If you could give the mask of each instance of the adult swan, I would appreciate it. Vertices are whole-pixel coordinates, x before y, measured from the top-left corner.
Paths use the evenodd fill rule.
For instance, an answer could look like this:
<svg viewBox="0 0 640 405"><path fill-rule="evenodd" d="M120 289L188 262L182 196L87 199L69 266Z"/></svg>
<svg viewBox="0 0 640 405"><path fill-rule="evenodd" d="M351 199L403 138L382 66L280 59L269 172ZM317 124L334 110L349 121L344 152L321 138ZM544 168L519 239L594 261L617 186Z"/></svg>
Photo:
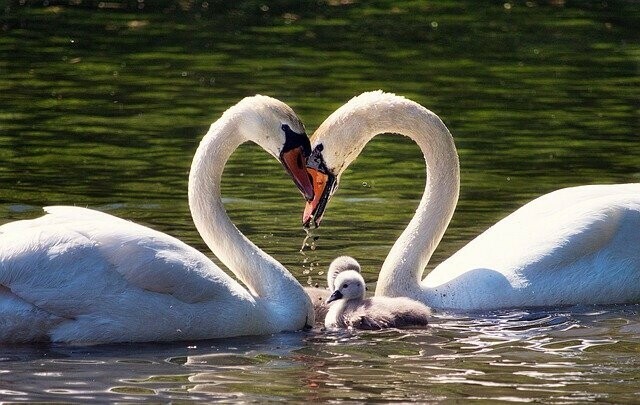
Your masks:
<svg viewBox="0 0 640 405"><path fill-rule="evenodd" d="M500 221L438 266L422 280L423 271L442 236L453 214L459 191L459 173L458 158L452 137L445 125L435 114L416 103L391 94L372 92L356 97L332 114L318 129L312 138L313 151L308 163L310 173L314 177L315 197L306 207L303 220L305 224L319 223L327 202L337 186L340 175L357 156L372 137L380 133L397 133L408 136L420 146L427 165L427 180L424 194L412 220L393 246L382 267L375 295L406 296L436 308L479 311L503 308L640 302L640 184L598 185L561 189L536 199Z"/></svg>
<svg viewBox="0 0 640 405"><path fill-rule="evenodd" d="M13 222L0 226L0 342L52 341L57 342L90 343L188 340L272 333L287 330L297 330L314 323L312 306L302 287L283 266L244 237L231 222L222 205L220 190L223 167L234 150L244 141L253 141L280 160L307 198L312 197L312 187L303 165L310 148L303 125L290 108L280 101L264 96L255 96L244 99L229 109L212 125L196 151L190 171L188 192L189 204L195 225L212 252L248 287L248 291L226 274L203 254L170 236L107 214L83 208L59 206L46 208L47 214L37 219Z"/></svg>

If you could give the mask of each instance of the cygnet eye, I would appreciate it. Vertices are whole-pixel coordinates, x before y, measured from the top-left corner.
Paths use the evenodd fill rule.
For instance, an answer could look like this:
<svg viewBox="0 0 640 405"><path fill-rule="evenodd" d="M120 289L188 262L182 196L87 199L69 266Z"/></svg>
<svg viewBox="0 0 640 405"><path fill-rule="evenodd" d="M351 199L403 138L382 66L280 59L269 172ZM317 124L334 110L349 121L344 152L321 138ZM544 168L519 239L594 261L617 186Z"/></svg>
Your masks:
<svg viewBox="0 0 640 405"><path fill-rule="evenodd" d="M286 124L282 124L281 127L282 130L286 132L285 133L290 130L290 127Z"/></svg>
<svg viewBox="0 0 640 405"><path fill-rule="evenodd" d="M348 286L348 284L344 284L343 287L343 288L347 288Z"/></svg>

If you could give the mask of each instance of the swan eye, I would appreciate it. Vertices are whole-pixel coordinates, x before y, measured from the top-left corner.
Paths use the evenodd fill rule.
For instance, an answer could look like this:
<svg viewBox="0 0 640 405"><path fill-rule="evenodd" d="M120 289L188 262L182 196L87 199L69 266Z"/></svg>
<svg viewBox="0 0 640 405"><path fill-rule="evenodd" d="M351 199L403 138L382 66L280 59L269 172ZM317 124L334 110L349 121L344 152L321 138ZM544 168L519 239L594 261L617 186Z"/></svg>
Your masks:
<svg viewBox="0 0 640 405"><path fill-rule="evenodd" d="M290 127L286 124L282 124L281 127L282 130L286 132L290 131Z"/></svg>
<svg viewBox="0 0 640 405"><path fill-rule="evenodd" d="M348 288L348 284L344 284L343 287L343 288L347 289L345 288Z"/></svg>

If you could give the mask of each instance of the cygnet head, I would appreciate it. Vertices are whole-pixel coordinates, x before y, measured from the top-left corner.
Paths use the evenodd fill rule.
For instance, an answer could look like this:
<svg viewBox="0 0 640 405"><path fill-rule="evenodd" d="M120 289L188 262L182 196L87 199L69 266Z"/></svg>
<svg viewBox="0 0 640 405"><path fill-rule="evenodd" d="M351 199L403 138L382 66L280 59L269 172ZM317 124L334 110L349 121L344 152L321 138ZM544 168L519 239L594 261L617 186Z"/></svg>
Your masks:
<svg viewBox="0 0 640 405"><path fill-rule="evenodd" d="M359 273L361 272L361 268L359 264L353 257L347 256L339 256L331 262L327 274L327 285L329 290L333 292L336 288L335 282L337 275L345 271L350 270L355 271Z"/></svg>
<svg viewBox="0 0 640 405"><path fill-rule="evenodd" d="M339 299L352 300L357 299L361 300L365 298L366 288L364 280L359 272L352 270L346 270L346 271L339 273L334 281L335 289L327 301L328 304Z"/></svg>

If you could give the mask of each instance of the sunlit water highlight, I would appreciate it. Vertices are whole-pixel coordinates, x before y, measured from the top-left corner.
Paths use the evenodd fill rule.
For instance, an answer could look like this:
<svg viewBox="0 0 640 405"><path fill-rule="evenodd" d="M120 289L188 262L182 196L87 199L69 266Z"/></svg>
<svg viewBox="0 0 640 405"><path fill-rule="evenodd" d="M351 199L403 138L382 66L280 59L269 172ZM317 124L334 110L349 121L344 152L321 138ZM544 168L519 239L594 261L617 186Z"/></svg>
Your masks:
<svg viewBox="0 0 640 405"><path fill-rule="evenodd" d="M53 346L5 348L0 359L1 396L6 401L32 400L77 401L87 400L144 401L151 399L161 401L232 399L255 401L298 399L313 400L404 400L427 401L456 398L484 400L566 402L600 400L611 402L632 401L637 393L637 369L640 363L637 353L640 348L638 306L597 309L577 308L539 311L517 311L471 316L438 315L429 330L361 332L347 331L330 332L319 330L260 337L164 344L143 344L84 347Z"/></svg>

